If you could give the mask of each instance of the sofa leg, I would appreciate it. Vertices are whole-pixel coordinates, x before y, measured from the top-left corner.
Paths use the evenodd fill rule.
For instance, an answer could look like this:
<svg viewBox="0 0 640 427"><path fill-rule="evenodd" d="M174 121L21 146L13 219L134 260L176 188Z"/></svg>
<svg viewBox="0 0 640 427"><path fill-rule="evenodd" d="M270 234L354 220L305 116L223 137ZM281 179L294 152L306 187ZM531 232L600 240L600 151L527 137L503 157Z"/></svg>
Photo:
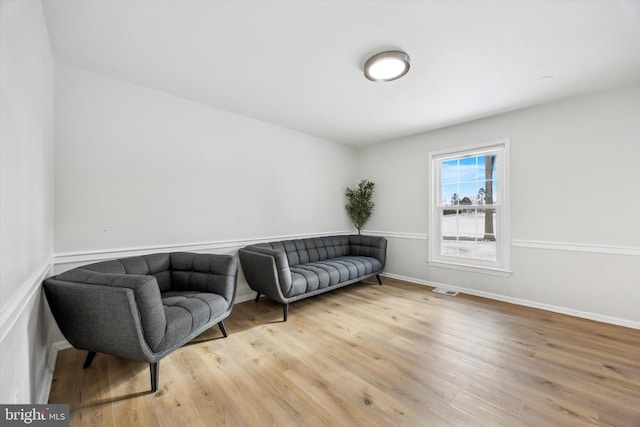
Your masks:
<svg viewBox="0 0 640 427"><path fill-rule="evenodd" d="M154 363L150 363L150 370L151 386L151 390L152 392L156 392L158 388L159 370L159 361Z"/></svg>
<svg viewBox="0 0 640 427"><path fill-rule="evenodd" d="M288 310L289 304L287 303L283 303L283 321L286 322L288 317Z"/></svg>
<svg viewBox="0 0 640 427"><path fill-rule="evenodd" d="M88 353L83 366L83 369L85 369L89 368L93 360L96 355L96 352L88 352Z"/></svg>
<svg viewBox="0 0 640 427"><path fill-rule="evenodd" d="M261 294L258 292L255 299L255 302L258 302L259 298L260 298Z"/></svg>
<svg viewBox="0 0 640 427"><path fill-rule="evenodd" d="M381 275L376 275L376 278L380 286L381 284L382 286L382 282L380 276Z"/></svg>
<svg viewBox="0 0 640 427"><path fill-rule="evenodd" d="M218 325L224 337L227 337L228 335L228 333L226 327L223 320L218 323Z"/></svg>

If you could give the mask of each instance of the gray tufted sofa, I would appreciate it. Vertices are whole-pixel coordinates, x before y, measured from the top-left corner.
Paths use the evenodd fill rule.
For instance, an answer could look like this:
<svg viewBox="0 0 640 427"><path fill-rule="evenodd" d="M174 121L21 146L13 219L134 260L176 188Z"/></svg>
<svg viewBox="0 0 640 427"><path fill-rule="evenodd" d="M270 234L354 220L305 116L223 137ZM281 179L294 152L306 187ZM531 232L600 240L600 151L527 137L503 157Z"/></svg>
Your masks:
<svg viewBox="0 0 640 427"><path fill-rule="evenodd" d="M96 263L73 269L44 281L44 290L53 315L63 335L74 347L89 351L84 367L88 368L97 352L148 362L150 366L152 391L157 391L160 359L217 323L226 338L227 331L223 321L232 311L235 296L238 263L237 258L226 255L198 254L179 252L140 256Z"/></svg>
<svg viewBox="0 0 640 427"><path fill-rule="evenodd" d="M283 318L287 321L289 303L354 283L375 275L379 283L382 284L379 275L385 267L387 240L382 237L355 235L338 235L304 239L281 241L251 245L239 250L239 256L243 272L250 287L257 292L256 301L263 294L283 304Z"/></svg>

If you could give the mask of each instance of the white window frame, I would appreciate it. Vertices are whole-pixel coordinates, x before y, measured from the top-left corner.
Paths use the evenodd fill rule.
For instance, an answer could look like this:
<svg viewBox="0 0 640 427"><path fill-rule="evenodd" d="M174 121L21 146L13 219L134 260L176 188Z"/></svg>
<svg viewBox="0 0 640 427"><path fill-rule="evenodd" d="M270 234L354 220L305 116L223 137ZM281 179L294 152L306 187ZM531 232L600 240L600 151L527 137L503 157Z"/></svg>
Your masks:
<svg viewBox="0 0 640 427"><path fill-rule="evenodd" d="M429 195L429 239L428 264L434 266L506 276L510 275L510 248L511 244L510 235L510 141L508 137L490 142L429 152L429 171L430 183L428 187ZM442 242L441 219L443 209L441 191L441 167L442 161L464 157L474 157L488 153L496 153L497 190L498 200L496 204L498 213L496 221L496 261L446 255L442 255L441 246Z"/></svg>

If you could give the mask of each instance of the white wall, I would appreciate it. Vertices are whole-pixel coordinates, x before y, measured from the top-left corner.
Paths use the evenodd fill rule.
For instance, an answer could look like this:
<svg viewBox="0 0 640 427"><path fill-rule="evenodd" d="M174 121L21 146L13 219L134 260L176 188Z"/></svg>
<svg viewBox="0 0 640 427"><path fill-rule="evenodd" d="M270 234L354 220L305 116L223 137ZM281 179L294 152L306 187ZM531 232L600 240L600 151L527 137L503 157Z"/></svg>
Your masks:
<svg viewBox="0 0 640 427"><path fill-rule="evenodd" d="M51 268L53 252L53 81L54 65L40 1L1 1L0 6L0 159L1 163L0 220L0 311L1 315L0 356L0 403L29 403L39 399L48 374L45 365L47 352L46 343L50 318L39 284Z"/></svg>
<svg viewBox="0 0 640 427"><path fill-rule="evenodd" d="M434 282L460 288L470 292L640 328L640 121L640 85L611 91L528 109L366 147L360 151L360 176L376 181L376 210L366 229L390 236L388 274L416 279L424 283ZM428 253L427 156L429 151L505 138L511 139L511 202L512 274L510 278L431 267L426 262Z"/></svg>
<svg viewBox="0 0 640 427"><path fill-rule="evenodd" d="M55 251L57 260L78 260L95 251L107 252L106 256L116 256L133 248L162 249L166 246L191 248L194 244L203 250L220 247L222 252L235 252L234 243L225 246L220 243L284 236L339 232L353 229L344 207L344 187L355 183L355 149L342 145L102 76L63 64L56 64L55 133ZM251 292L241 280L238 293L244 295Z"/></svg>

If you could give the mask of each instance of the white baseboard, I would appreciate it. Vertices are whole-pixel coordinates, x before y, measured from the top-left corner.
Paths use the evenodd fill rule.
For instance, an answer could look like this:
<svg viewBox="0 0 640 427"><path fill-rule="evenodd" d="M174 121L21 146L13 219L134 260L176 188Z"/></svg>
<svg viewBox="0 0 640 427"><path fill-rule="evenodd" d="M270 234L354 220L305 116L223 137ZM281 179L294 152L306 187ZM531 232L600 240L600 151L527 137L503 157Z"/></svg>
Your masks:
<svg viewBox="0 0 640 427"><path fill-rule="evenodd" d="M256 294L257 293L253 292L249 294L240 295L236 295L235 302L234 304L237 304L253 300L256 296Z"/></svg>
<svg viewBox="0 0 640 427"><path fill-rule="evenodd" d="M66 340L52 343L47 352L47 359L45 369L45 376L36 400L36 404L47 404L49 399L57 357L59 352L72 347Z"/></svg>
<svg viewBox="0 0 640 427"><path fill-rule="evenodd" d="M389 273L382 273L382 276L427 286L444 288L462 293L513 304L533 308L540 309L556 313L563 314L596 321L640 330L640 322L578 310L560 306L553 305L487 292L456 286L419 279L406 276Z"/></svg>

